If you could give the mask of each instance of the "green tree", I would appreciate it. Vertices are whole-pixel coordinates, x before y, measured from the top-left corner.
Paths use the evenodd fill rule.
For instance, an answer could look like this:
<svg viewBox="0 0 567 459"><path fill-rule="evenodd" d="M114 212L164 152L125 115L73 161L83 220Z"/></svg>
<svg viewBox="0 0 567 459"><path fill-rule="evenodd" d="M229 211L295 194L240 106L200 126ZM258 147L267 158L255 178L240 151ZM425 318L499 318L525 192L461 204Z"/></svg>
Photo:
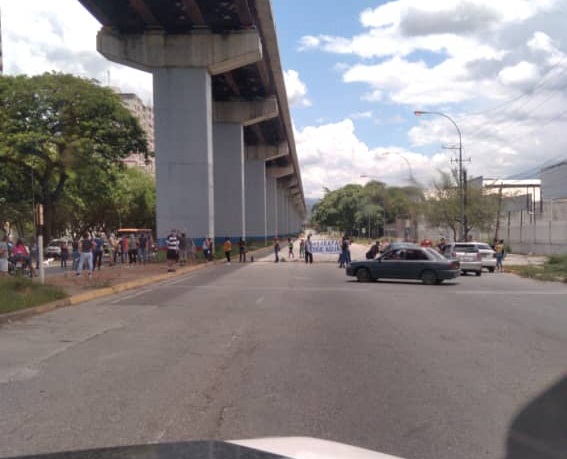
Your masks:
<svg viewBox="0 0 567 459"><path fill-rule="evenodd" d="M0 176L6 186L7 198L6 206L20 201L23 196L30 209L33 202L43 203L46 236L62 231L69 216L77 210L75 206L81 199L81 183L89 183L89 174L105 180L106 174L112 169L131 151L147 152L147 144L145 135L138 122L122 105L118 97L108 88L102 87L94 81L63 74L50 73L32 77L22 76L10 76L0 77L0 161L1 168L8 171ZM71 195L69 188L78 191L79 195ZM77 182L75 187L67 186L73 179ZM16 178L6 180L7 173ZM59 206L65 200L66 205ZM99 185L106 186L104 181Z"/></svg>
<svg viewBox="0 0 567 459"><path fill-rule="evenodd" d="M365 186L350 184L336 190L326 190L325 197L314 206L312 218L314 224L320 228L332 227L346 233L353 233L357 228L370 227L374 224L383 225L387 222L393 222L399 217L404 216L409 217L414 214L416 206L424 199L421 189L414 187L387 187L384 183L377 181L370 181Z"/></svg>
<svg viewBox="0 0 567 459"><path fill-rule="evenodd" d="M464 235L466 241L471 230L475 228L481 230L489 230L494 225L498 206L498 195L485 194L481 188L467 186L464 223L460 214L459 191L454 179L450 174L441 172L439 181L435 182L432 196L427 200L424 213L426 218L431 225L450 228L453 234L454 240L459 240L459 228L464 224Z"/></svg>

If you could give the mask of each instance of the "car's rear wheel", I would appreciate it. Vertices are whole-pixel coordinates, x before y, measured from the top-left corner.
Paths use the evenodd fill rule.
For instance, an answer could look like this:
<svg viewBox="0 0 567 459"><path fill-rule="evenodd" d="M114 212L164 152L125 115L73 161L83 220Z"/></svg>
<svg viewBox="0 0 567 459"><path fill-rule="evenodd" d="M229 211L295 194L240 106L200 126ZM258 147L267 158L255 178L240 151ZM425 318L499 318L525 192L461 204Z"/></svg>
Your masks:
<svg viewBox="0 0 567 459"><path fill-rule="evenodd" d="M479 277L482 275L482 271L476 271L475 274L478 278Z"/></svg>
<svg viewBox="0 0 567 459"><path fill-rule="evenodd" d="M488 270L490 273L494 273L495 269L495 267L489 267Z"/></svg>
<svg viewBox="0 0 567 459"><path fill-rule="evenodd" d="M432 285L436 283L438 281L437 276L435 272L431 270L427 270L423 272L422 271L421 278L422 282L427 285Z"/></svg>
<svg viewBox="0 0 567 459"><path fill-rule="evenodd" d="M356 271L356 277L359 282L369 282L371 279L370 271L366 268L361 268Z"/></svg>

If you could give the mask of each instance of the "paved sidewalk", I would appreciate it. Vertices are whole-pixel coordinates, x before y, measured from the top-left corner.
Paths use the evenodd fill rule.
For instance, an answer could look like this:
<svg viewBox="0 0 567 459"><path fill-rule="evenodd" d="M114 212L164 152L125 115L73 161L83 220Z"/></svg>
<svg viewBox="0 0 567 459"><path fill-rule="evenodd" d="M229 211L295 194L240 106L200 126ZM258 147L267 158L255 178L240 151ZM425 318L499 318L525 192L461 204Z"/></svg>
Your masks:
<svg viewBox="0 0 567 459"><path fill-rule="evenodd" d="M77 277L74 271L69 270L65 271L58 267L49 268L49 275L46 275L46 283L58 286L62 288L71 296L93 289L116 286L116 285L156 275L167 273L167 264L164 262L154 262L145 264L118 264L113 266L103 265L100 271L95 269L91 278L85 269L81 276ZM188 263L184 266L194 266L199 263ZM182 268L178 264L177 268Z"/></svg>

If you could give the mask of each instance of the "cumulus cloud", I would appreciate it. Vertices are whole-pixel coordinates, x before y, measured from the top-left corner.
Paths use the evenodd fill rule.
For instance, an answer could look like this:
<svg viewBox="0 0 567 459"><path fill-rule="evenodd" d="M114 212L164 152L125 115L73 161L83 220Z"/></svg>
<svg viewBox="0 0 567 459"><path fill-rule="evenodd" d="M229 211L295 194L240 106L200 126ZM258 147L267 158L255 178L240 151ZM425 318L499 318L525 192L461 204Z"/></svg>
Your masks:
<svg viewBox="0 0 567 459"><path fill-rule="evenodd" d="M529 0L465 0L449 2L445 0L393 0L360 13L361 32L352 36L312 35L302 48L303 52L321 51L338 55L341 63L336 69L341 72L344 83L366 84L366 91L360 96L363 102L399 106L410 114L415 109L441 111L452 115L462 129L464 152L473 161L467 166L472 174L504 176L531 168L544 161L564 154L567 144L561 132L567 119L567 54L565 50L567 31L559 19L562 0L544 0L536 2ZM444 118L418 119L408 133L412 149L440 149L445 144L455 144L458 139L454 127ZM344 56L349 56L351 63L346 67ZM448 149L444 154L452 156Z"/></svg>
<svg viewBox="0 0 567 459"><path fill-rule="evenodd" d="M436 176L438 168L447 168L450 164L447 155L441 154L430 158L425 155L405 150L395 146L371 148L356 135L354 120L347 118L341 121L317 126L308 126L295 132L295 136L305 192L308 197L322 197L324 187L335 189L343 186L348 183L363 183L368 180L359 176L366 175L393 185L406 185L410 183L410 172L424 185L429 185Z"/></svg>
<svg viewBox="0 0 567 459"><path fill-rule="evenodd" d="M526 86L526 84L533 85L540 77L539 71L536 65L526 61L522 61L514 65L503 68L499 73L499 79L504 85L511 86Z"/></svg>
<svg viewBox="0 0 567 459"><path fill-rule="evenodd" d="M385 100L411 105L439 105L477 100L480 94L483 99L497 99L505 97L533 82L553 65L551 55L557 63L560 53L557 46L558 41L539 31L533 31L530 22L537 23L545 13L549 13L559 4L559 0L544 0L537 2L526 0L503 1L481 0L446 1L396 0L362 12L359 18L365 32L349 37L327 35L309 36L302 39L300 49L304 51L320 50L341 55L351 55L363 59L358 63L339 67L346 83L366 83L370 88L362 100L375 102ZM422 52L433 53L439 58L427 64L420 56ZM520 48L517 43L524 29L526 35ZM368 64L368 58L379 58L379 63Z"/></svg>
<svg viewBox="0 0 567 459"><path fill-rule="evenodd" d="M138 93L147 102L151 101L152 86L151 75L123 66L109 62L95 50L96 34L101 25L75 0L58 0L56 9L48 2L38 2L34 0L21 0L17 2L7 1L0 1L2 12L3 56L5 74L24 74L34 75L50 71L64 72L95 79L104 84L108 83L125 91Z"/></svg>
<svg viewBox="0 0 567 459"><path fill-rule="evenodd" d="M307 96L307 87L304 82L300 80L299 73L295 70L290 70L292 69L284 71L284 78L288 99L291 106L299 106L308 107L313 105Z"/></svg>

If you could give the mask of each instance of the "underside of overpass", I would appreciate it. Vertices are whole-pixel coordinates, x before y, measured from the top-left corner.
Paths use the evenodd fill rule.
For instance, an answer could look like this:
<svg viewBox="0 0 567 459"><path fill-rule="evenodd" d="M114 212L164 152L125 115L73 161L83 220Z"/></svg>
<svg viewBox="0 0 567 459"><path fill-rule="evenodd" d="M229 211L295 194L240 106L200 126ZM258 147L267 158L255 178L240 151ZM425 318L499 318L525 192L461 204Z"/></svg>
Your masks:
<svg viewBox="0 0 567 459"><path fill-rule="evenodd" d="M154 97L158 202L158 236L163 238L172 227L186 230L194 239L206 236L261 238L298 232L306 213L302 184L280 59L274 21L269 0L78 0L103 25L97 37L98 50L110 60L150 72L154 75Z"/></svg>

